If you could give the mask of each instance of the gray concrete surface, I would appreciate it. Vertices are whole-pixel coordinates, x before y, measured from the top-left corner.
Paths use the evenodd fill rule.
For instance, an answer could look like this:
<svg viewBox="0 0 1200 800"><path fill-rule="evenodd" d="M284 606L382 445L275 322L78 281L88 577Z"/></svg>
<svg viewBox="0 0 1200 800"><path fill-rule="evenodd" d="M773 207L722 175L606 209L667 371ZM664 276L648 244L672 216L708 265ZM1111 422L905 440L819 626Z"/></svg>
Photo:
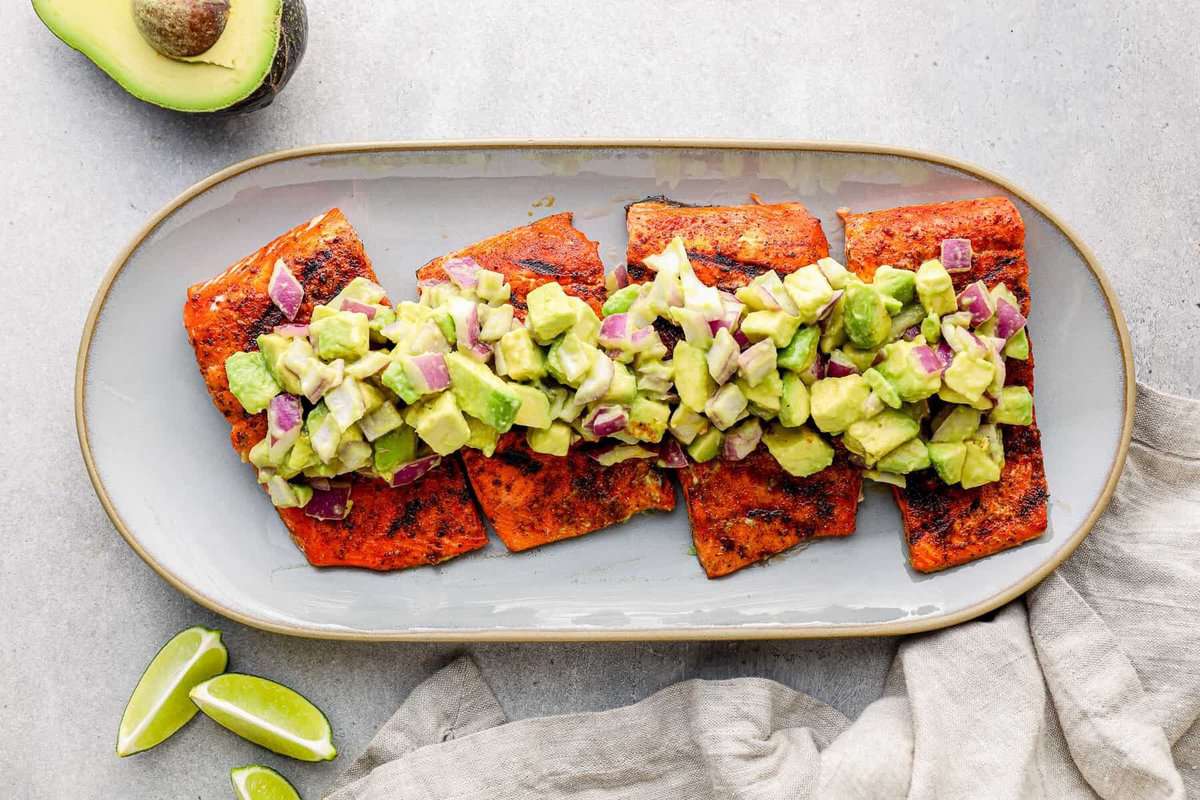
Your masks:
<svg viewBox="0 0 1200 800"><path fill-rule="evenodd" d="M1200 386L1200 270L1200 102L1200 6L1189 3L1058 2L776 3L726 2L341 2L309 0L311 43L302 69L277 104L248 118L193 119L141 105L43 29L25 2L0 3L5 85L0 130L5 281L0 290L0 454L0 609L0 765L6 798L228 798L227 770L257 760L280 768L314 798L349 758L321 766L283 762L199 720L157 750L122 762L112 752L120 711L145 662L171 633L197 622L225 629L235 667L272 676L304 691L330 713L343 754L352 758L412 686L459 651L473 652L512 717L601 708L634 701L681 678L762 675L793 685L853 715L877 694L895 643L887 640L810 643L563 646L372 646L298 640L257 632L215 617L174 592L122 543L91 492L78 454L72 412L73 367L82 320L106 265L150 213L194 181L238 159L283 147L332 141L411 138L683 136L859 140L923 148L961 157L1006 175L1059 211L1094 249L1116 286L1133 332L1140 378L1167 390L1193 394Z"/></svg>

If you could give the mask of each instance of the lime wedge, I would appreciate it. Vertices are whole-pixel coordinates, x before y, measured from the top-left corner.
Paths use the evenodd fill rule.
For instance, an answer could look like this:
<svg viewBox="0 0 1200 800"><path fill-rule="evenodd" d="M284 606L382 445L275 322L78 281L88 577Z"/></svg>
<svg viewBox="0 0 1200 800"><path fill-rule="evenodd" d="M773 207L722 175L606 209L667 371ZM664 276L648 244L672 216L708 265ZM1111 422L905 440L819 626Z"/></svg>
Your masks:
<svg viewBox="0 0 1200 800"><path fill-rule="evenodd" d="M197 626L181 631L163 646L148 665L129 699L120 723L116 750L119 756L124 757L152 748L172 735L191 719L198 711L187 695L195 686L223 672L227 664L228 654L221 640L221 632Z"/></svg>
<svg viewBox="0 0 1200 800"><path fill-rule="evenodd" d="M331 760L337 755L332 740L332 731L327 719L311 702L290 688L266 679L244 674L230 673L218 676L196 686L190 692L191 699L205 714L221 725L248 740L279 754L305 761Z"/></svg>
<svg viewBox="0 0 1200 800"><path fill-rule="evenodd" d="M274 770L260 765L248 765L231 770L231 780L238 800L302 800L294 788L284 777Z"/></svg>

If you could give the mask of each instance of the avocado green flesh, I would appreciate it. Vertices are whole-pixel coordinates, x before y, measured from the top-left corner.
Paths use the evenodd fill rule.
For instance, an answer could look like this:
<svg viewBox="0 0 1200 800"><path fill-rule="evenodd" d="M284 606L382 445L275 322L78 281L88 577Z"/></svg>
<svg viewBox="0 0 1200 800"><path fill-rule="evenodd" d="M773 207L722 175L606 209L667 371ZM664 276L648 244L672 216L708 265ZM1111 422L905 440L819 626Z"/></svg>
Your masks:
<svg viewBox="0 0 1200 800"><path fill-rule="evenodd" d="M211 50L185 60L176 60L160 54L143 38L136 26L128 0L33 0L34 10L48 28L66 44L84 54L133 96L168 109L195 112L215 111L229 108L251 96L267 79L278 49L284 0L238 0L232 4L225 30Z"/></svg>

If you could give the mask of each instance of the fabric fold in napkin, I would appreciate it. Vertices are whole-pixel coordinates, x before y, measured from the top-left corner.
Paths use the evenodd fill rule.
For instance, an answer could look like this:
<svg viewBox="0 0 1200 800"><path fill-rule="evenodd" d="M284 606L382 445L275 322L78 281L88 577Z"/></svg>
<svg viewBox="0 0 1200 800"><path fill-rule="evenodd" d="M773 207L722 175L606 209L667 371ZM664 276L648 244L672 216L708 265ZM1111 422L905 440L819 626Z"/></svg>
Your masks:
<svg viewBox="0 0 1200 800"><path fill-rule="evenodd" d="M783 798L1182 798L1200 791L1200 403L1139 387L1133 440L1126 468L1109 508L1070 560L1032 592L986 619L904 640L890 671L883 696L853 721L824 703L769 680L685 681L633 705L608 711L508 722L472 660L462 657L420 685L327 795L327 800L533 800L779 800Z"/></svg>

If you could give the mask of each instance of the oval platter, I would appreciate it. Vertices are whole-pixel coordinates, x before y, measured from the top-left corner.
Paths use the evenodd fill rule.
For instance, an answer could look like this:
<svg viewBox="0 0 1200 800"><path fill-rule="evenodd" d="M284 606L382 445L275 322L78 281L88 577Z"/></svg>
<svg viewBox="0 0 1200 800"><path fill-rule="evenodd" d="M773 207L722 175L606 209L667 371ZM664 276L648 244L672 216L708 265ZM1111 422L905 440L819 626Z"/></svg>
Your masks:
<svg viewBox="0 0 1200 800"><path fill-rule="evenodd" d="M1001 178L941 156L885 147L829 143L658 141L403 142L319 146L271 154L234 165L197 184L153 216L116 260L99 289L83 332L76 373L76 417L83 457L102 505L127 543L164 579L200 604L251 626L295 635L370 640L618 640L795 638L901 634L939 628L977 617L1031 588L1066 558L1085 536L1112 495L1130 440L1134 386L1130 341L1113 292L1091 253L1051 211ZM179 318L186 286L214 275L286 229L337 205L361 234L376 270L394 300L415 297L415 269L431 258L547 214L569 209L611 270L624 259L624 205L652 194L699 204L745 203L752 192L769 202L799 200L822 220L834 257L842 255L842 228L834 209L872 210L907 204L1004 194L1015 202L1026 222L1033 304L1030 326L1037 341L1037 407L1051 497L1047 534L1023 546L940 574L922 575L908 567L898 514L887 491L868 484L853 537L817 542L726 578L708 581L690 553L690 530L682 502L671 515L643 515L615 528L521 554L508 554L495 536L485 550L440 566L387 574L309 567L228 441L228 427L207 396Z"/></svg>

